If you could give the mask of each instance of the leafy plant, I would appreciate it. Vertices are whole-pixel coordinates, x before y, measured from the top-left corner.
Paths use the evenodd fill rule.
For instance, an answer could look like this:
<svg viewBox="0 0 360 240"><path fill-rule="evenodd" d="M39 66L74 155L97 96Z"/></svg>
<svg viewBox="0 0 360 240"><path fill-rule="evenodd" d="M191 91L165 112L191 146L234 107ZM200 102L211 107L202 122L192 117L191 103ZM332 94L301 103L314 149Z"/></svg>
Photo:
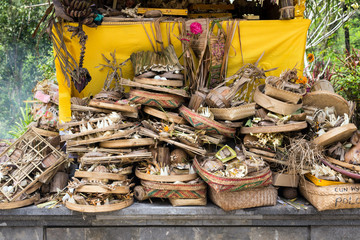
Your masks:
<svg viewBox="0 0 360 240"><path fill-rule="evenodd" d="M338 65L337 69L335 69L335 73L333 76L332 81L334 85L335 90L341 95L348 100L353 101L356 103L358 111L357 112L357 117L359 120L360 98L360 50L352 48L351 52L347 53L343 56L338 58L341 64Z"/></svg>
<svg viewBox="0 0 360 240"><path fill-rule="evenodd" d="M31 123L34 121L33 117L31 113L31 108L26 102L25 108L21 107L20 106L21 117L19 117L19 121L15 122L15 125L12 126L10 131L9 132L10 135L15 138L18 138L26 132L30 123Z"/></svg>

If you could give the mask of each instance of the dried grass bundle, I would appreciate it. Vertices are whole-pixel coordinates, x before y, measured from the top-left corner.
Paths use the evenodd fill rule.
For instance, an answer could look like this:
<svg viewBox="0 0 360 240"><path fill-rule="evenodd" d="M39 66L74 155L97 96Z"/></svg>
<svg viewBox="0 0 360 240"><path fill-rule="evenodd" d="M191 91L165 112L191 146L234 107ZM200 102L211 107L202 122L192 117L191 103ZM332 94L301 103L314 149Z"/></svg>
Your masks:
<svg viewBox="0 0 360 240"><path fill-rule="evenodd" d="M289 163L288 172L293 173L303 174L310 171L312 166L316 164L322 164L320 159L324 158L323 149L318 146L311 141L309 141L302 137L303 138L291 138L287 156Z"/></svg>

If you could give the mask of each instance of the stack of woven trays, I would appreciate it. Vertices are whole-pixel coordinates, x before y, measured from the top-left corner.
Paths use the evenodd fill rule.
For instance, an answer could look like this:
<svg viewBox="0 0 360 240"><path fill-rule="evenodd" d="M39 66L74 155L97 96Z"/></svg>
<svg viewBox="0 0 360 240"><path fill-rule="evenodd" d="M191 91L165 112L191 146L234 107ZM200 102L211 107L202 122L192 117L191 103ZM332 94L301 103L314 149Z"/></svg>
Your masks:
<svg viewBox="0 0 360 240"><path fill-rule="evenodd" d="M206 195L207 193L207 187L205 183L200 179L198 179L198 175L196 173L192 174L178 175L163 176L146 174L137 169L136 172L136 176L141 179L141 185L135 187L134 192L135 197L140 201L152 198L168 198L170 202L173 206L198 205L206 205L207 201Z"/></svg>
<svg viewBox="0 0 360 240"><path fill-rule="evenodd" d="M131 180L128 179L128 175L132 173L132 166L122 167L118 163L117 166L116 173L108 168L115 167L110 158L96 156L92 157L84 155L81 160L82 169L77 170L74 175L73 182L68 185L69 192L72 196L66 202L66 207L74 211L85 212L105 212L118 210L130 206L133 202L132 194L130 194ZM96 161L96 165L92 164Z"/></svg>
<svg viewBox="0 0 360 240"><path fill-rule="evenodd" d="M269 167L267 167L257 172L242 178L219 177L207 171L202 167L197 159L194 159L194 166L197 172L206 183L210 186L209 191L209 197L214 203L226 211L263 206L276 205L277 194L277 190L271 185L272 181L272 174Z"/></svg>

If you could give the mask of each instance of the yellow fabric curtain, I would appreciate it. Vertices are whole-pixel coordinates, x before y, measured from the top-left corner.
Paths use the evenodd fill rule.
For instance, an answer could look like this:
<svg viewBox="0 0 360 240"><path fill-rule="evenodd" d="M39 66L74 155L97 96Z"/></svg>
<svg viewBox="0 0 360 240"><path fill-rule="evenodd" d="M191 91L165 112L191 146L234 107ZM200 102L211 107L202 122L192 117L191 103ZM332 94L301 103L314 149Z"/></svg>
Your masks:
<svg viewBox="0 0 360 240"><path fill-rule="evenodd" d="M231 76L245 63L254 63L264 51L264 56L259 64L263 69L279 68L271 73L271 75L279 75L282 71L296 66L302 71L304 56L307 30L310 24L309 20L300 19L284 21L277 20L271 21L240 21L238 29L236 29L229 54L227 76ZM81 97L93 96L101 90L108 71L107 69L100 70L100 64L106 64L102 56L103 53L110 60L110 54L116 50L116 57L119 63L129 58L133 52L141 51L154 50L148 36L152 39L153 44L155 45L154 35L155 31L153 24L148 22L140 23L127 23L106 23L96 28L88 28L84 26L84 30L88 37L86 44L86 50L84 63L84 67L89 70L92 79L83 91L79 94L73 86L68 86L65 80L65 77L60 69L60 63L56 60L55 62L57 78L59 85L59 101L60 121L69 121L71 117L70 102L70 98L74 96ZM182 48L180 40L178 40L179 32L179 23L169 22L165 22L160 24L163 40L166 47L169 43L169 39L174 46L178 57L182 52ZM78 61L80 54L80 47L77 37L71 39L71 34L64 29L64 40L67 47L72 56ZM132 79L133 75L133 70L130 60L123 68L123 77ZM241 54L238 30L240 28L240 34L242 50ZM223 22L223 27L225 31L227 23Z"/></svg>

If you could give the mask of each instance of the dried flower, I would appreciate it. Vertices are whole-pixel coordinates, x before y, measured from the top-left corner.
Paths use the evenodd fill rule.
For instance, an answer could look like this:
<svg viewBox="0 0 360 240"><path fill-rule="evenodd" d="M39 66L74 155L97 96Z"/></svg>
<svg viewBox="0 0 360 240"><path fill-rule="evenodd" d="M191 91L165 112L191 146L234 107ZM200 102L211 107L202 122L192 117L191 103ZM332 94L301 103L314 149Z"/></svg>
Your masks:
<svg viewBox="0 0 360 240"><path fill-rule="evenodd" d="M190 25L190 29L191 33L193 33L195 35L201 34L203 32L202 25L199 23L197 22L195 22Z"/></svg>
<svg viewBox="0 0 360 240"><path fill-rule="evenodd" d="M310 53L307 55L307 59L310 63L314 61L315 59L314 54Z"/></svg>

